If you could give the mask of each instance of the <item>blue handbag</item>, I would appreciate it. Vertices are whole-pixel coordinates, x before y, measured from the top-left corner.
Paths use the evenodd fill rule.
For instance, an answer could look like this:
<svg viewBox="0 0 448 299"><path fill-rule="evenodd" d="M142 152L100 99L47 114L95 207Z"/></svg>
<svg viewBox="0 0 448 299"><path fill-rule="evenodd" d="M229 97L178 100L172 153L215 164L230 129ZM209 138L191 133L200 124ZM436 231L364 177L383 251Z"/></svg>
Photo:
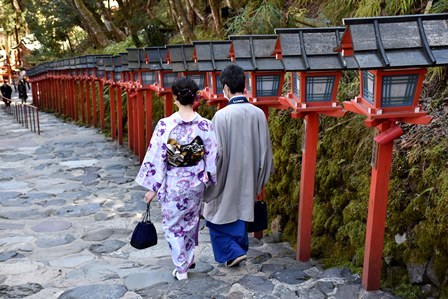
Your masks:
<svg viewBox="0 0 448 299"><path fill-rule="evenodd" d="M136 226L132 234L130 242L131 246L137 249L144 249L153 246L157 244L157 233L154 225L150 219L150 205L148 202L146 212L143 214L142 219Z"/></svg>

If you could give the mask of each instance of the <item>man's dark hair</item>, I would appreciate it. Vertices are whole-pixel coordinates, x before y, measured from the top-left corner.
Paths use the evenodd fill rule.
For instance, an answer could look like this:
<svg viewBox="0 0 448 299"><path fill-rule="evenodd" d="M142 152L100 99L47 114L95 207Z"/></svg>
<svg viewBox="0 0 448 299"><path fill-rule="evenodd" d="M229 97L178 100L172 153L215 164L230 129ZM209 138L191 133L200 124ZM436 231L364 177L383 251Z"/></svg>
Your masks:
<svg viewBox="0 0 448 299"><path fill-rule="evenodd" d="M197 91L198 93L199 88L195 81L190 78L178 78L173 82L172 87L172 93L177 96L177 100L183 105L191 105L193 104L196 97Z"/></svg>
<svg viewBox="0 0 448 299"><path fill-rule="evenodd" d="M245 81L246 79L244 71L240 66L234 65L227 65L229 66L225 67L220 76L220 81L221 79L222 86L226 85L229 87L230 91L232 94L239 93L244 93L245 85Z"/></svg>

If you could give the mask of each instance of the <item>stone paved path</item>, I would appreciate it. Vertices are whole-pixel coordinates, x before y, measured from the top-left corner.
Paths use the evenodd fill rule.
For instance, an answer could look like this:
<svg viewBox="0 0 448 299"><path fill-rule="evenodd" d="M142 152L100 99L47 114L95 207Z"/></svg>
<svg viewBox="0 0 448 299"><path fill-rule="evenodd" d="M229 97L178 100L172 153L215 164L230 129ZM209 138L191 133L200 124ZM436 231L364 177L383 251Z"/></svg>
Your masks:
<svg viewBox="0 0 448 299"><path fill-rule="evenodd" d="M121 298L368 298L395 298L384 292L366 292L361 289L360 278L346 269L322 269L317 262L299 263L294 260L295 253L287 243L270 243L266 239L260 240L252 239L247 261L238 268L225 268L214 261L207 229L200 230L200 244L196 249L196 269L189 272L189 281L175 281L171 275L173 267L168 247L162 233L160 208L156 201L151 204L152 217L159 234L159 243L154 247L143 250L134 249L129 244L129 237L145 208L143 200L144 191L133 182L139 166L136 156L115 141L108 140L94 128L79 127L70 123L65 123L50 114L41 113L41 135L36 135L16 122L0 108L0 298L78 298L82 299Z"/></svg>

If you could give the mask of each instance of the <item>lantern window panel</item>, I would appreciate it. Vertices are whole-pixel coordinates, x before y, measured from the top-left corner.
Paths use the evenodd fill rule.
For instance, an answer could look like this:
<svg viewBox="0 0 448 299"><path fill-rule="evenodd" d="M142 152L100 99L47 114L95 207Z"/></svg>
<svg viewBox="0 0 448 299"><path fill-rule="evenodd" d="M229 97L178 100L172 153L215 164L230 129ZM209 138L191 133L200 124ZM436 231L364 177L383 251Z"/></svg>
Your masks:
<svg viewBox="0 0 448 299"><path fill-rule="evenodd" d="M223 86L220 79L220 75L218 74L219 75L215 75L216 83L216 94L223 94Z"/></svg>
<svg viewBox="0 0 448 299"><path fill-rule="evenodd" d="M246 75L246 88L248 92L248 93L252 93L252 86L251 75L252 74L248 73Z"/></svg>
<svg viewBox="0 0 448 299"><path fill-rule="evenodd" d="M109 72L105 72L105 77L107 80L111 79L111 73Z"/></svg>
<svg viewBox="0 0 448 299"><path fill-rule="evenodd" d="M306 102L327 102L332 100L332 94L334 86L335 80L335 76L311 76L306 78Z"/></svg>
<svg viewBox="0 0 448 299"><path fill-rule="evenodd" d="M256 77L256 87L257 85L256 95L257 97L268 96L277 96L278 94L280 79L280 75L259 75L257 76Z"/></svg>
<svg viewBox="0 0 448 299"><path fill-rule="evenodd" d="M103 78L105 72L101 70L97 70L97 78Z"/></svg>
<svg viewBox="0 0 448 299"><path fill-rule="evenodd" d="M139 80L139 76L138 72L135 72L134 75L134 82L140 81Z"/></svg>
<svg viewBox="0 0 448 299"><path fill-rule="evenodd" d="M171 88L172 84L173 84L174 80L178 78L178 74L176 73L164 73L163 76L164 88Z"/></svg>
<svg viewBox="0 0 448 299"><path fill-rule="evenodd" d="M155 73L153 72L143 72L141 73L142 77L142 84L145 85L150 85L155 83ZM138 79L137 77L136 81Z"/></svg>
<svg viewBox="0 0 448 299"><path fill-rule="evenodd" d="M162 78L162 73L161 72L157 72L157 83L161 84Z"/></svg>
<svg viewBox="0 0 448 299"><path fill-rule="evenodd" d="M121 79L121 72L115 72L114 75L114 80L116 81L120 81Z"/></svg>
<svg viewBox="0 0 448 299"><path fill-rule="evenodd" d="M298 98L300 98L300 76L297 72L293 72L293 91L294 95Z"/></svg>
<svg viewBox="0 0 448 299"><path fill-rule="evenodd" d="M414 75L403 75L387 76L383 76L382 85L382 106L385 107L408 106L412 105L415 94L417 84L418 80L418 75L416 74Z"/></svg>
<svg viewBox="0 0 448 299"><path fill-rule="evenodd" d="M213 91L214 90L214 86L213 77L212 73L208 73L208 87L211 88L209 89Z"/></svg>
<svg viewBox="0 0 448 299"><path fill-rule="evenodd" d="M192 79L198 85L199 89L203 89L205 84L205 74L190 74L185 77Z"/></svg>
<svg viewBox="0 0 448 299"><path fill-rule="evenodd" d="M92 76L94 75L94 69L93 68L89 68L89 75Z"/></svg>
<svg viewBox="0 0 448 299"><path fill-rule="evenodd" d="M363 98L373 105L374 102L374 89L375 75L370 72L366 71L362 71L363 89Z"/></svg>

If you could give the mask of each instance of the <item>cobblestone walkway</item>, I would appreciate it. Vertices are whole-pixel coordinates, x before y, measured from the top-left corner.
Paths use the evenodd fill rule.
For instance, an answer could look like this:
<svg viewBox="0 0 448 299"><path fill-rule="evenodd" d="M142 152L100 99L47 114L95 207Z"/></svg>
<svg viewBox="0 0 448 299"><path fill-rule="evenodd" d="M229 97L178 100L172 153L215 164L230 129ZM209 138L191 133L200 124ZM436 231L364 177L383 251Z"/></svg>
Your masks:
<svg viewBox="0 0 448 299"><path fill-rule="evenodd" d="M252 239L247 261L238 268L227 268L214 262L207 227L200 230L200 244L196 249L196 268L189 272L189 281L175 281L171 275L173 267L168 247L162 233L160 208L156 200L151 204L152 218L160 235L158 245L145 250L136 250L129 245L130 235L145 208L143 200L144 191L133 182L139 167L139 161L126 147L107 139L94 128L87 128L64 122L50 114L41 113L41 135L36 134L18 124L0 108L0 237L0 298L78 298L82 299L121 298L350 298L396 298L384 292L366 292L361 289L360 278L346 269L322 269L317 262L299 263L294 260L295 254L289 244L268 242L268 238L262 240Z"/></svg>

